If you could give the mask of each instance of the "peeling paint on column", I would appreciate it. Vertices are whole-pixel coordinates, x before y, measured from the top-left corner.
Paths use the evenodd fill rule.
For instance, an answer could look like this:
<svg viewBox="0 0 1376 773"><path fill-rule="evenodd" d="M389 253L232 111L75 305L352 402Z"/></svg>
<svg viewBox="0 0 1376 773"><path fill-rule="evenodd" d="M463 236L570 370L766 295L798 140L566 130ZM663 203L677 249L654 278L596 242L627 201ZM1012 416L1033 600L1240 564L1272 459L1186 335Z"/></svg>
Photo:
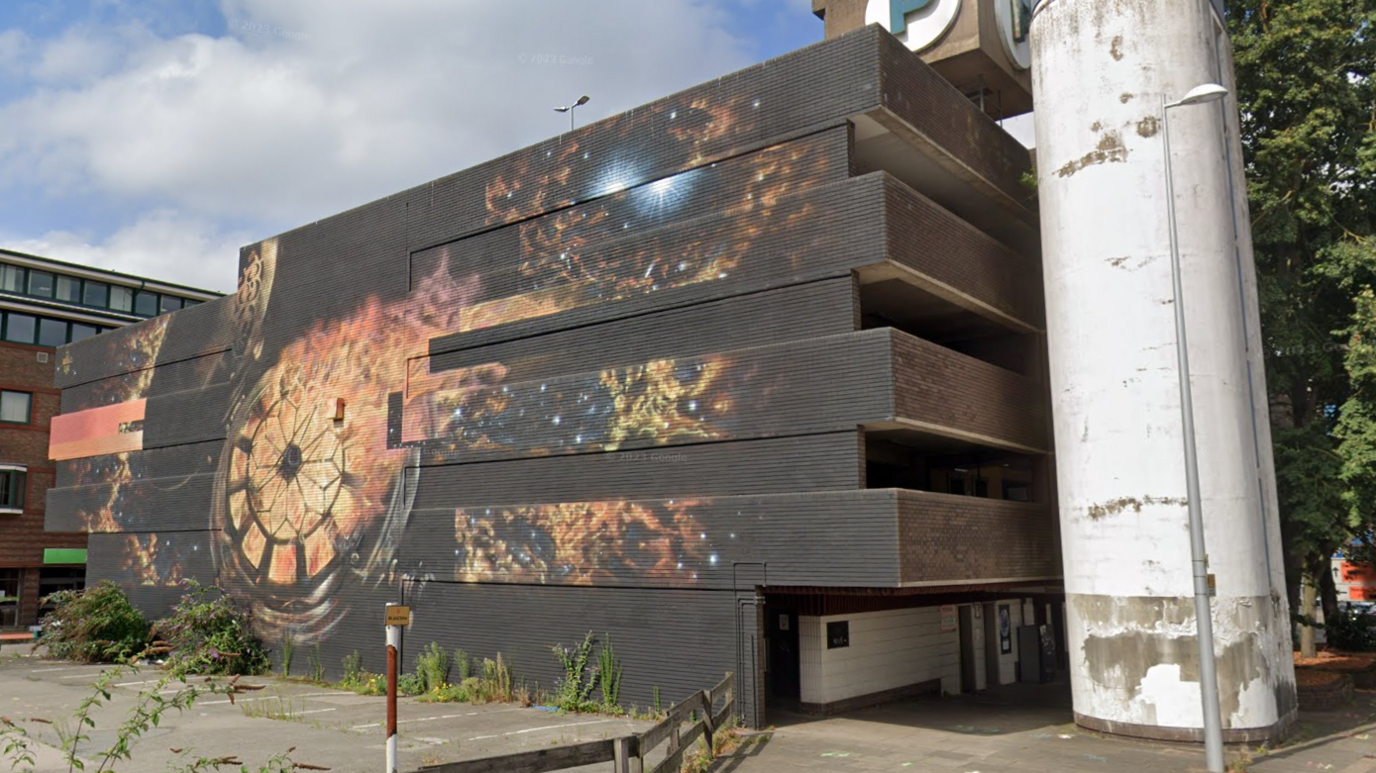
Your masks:
<svg viewBox="0 0 1376 773"><path fill-rule="evenodd" d="M1124 146L1120 134L1114 130L1105 133L1095 149L1076 160L1067 163L1058 170L1057 174L1061 177L1069 177L1087 167L1107 163L1120 163L1126 161L1129 153L1128 149Z"/></svg>
<svg viewBox="0 0 1376 773"><path fill-rule="evenodd" d="M1086 515L1091 519L1095 520L1120 513L1128 509L1140 513L1144 505L1176 505L1182 507L1187 506L1187 500L1182 497L1161 497L1145 496L1140 498L1136 497L1122 497L1105 502L1090 505L1086 510Z"/></svg>

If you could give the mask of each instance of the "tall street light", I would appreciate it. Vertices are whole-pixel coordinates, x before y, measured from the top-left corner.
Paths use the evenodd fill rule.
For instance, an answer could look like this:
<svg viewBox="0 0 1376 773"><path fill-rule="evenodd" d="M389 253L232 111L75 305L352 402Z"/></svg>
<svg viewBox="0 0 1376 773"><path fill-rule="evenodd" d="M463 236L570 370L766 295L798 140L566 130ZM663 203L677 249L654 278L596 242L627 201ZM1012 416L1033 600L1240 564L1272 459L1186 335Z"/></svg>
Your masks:
<svg viewBox="0 0 1376 773"><path fill-rule="evenodd" d="M569 114L570 122L570 131L574 131L574 112L576 108L585 104L590 100L590 96L584 95L571 105L556 107L553 109L558 112L564 112Z"/></svg>
<svg viewBox="0 0 1376 773"><path fill-rule="evenodd" d="M1180 100L1168 103L1162 95L1162 132L1165 155L1165 169L1175 321L1187 483L1187 495L1200 668L1201 697L1203 709L1206 761L1209 773L1224 773L1224 750L1212 626L1209 582L1201 506L1201 498L1187 344L1171 155L1169 113L1171 108L1213 102L1227 95L1227 88L1207 82L1191 90Z"/></svg>

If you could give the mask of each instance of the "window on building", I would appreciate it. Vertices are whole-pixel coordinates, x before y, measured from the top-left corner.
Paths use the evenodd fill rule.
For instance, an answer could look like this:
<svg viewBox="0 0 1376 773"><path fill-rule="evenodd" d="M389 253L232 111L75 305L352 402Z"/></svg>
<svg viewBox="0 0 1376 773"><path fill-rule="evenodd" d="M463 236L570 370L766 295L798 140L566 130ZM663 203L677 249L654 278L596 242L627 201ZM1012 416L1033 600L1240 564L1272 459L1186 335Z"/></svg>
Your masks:
<svg viewBox="0 0 1376 773"><path fill-rule="evenodd" d="M182 299L175 296L163 295L161 298L160 313L167 313L182 309Z"/></svg>
<svg viewBox="0 0 1376 773"><path fill-rule="evenodd" d="M158 297L156 293L144 291L140 291L135 294L134 305L135 314L140 316L151 317L157 315L158 311Z"/></svg>
<svg viewBox="0 0 1376 773"><path fill-rule="evenodd" d="M0 422L23 424L31 424L32 394L27 392L4 390L0 392Z"/></svg>
<svg viewBox="0 0 1376 773"><path fill-rule="evenodd" d="M110 290L109 305L112 310L128 313L133 310L133 303L134 289L117 285L111 285Z"/></svg>
<svg viewBox="0 0 1376 773"><path fill-rule="evenodd" d="M65 321L47 318L40 318L38 332L38 345L48 347L58 347L68 342L68 325Z"/></svg>
<svg viewBox="0 0 1376 773"><path fill-rule="evenodd" d="M39 579L39 600L45 599L55 593L62 591L78 591L84 589L86 572L85 567L46 567L40 570ZM47 604L40 608L40 617L52 609Z"/></svg>
<svg viewBox="0 0 1376 773"><path fill-rule="evenodd" d="M81 280L76 278L58 275L56 278L55 286L57 300L75 303L81 303Z"/></svg>
<svg viewBox="0 0 1376 773"><path fill-rule="evenodd" d="M16 266L4 265L0 265L0 289L7 292L20 293L24 292L24 269Z"/></svg>
<svg viewBox="0 0 1376 773"><path fill-rule="evenodd" d="M70 341L75 342L95 335L99 332L99 328L94 326L73 322L71 325L71 332Z"/></svg>
<svg viewBox="0 0 1376 773"><path fill-rule="evenodd" d="M0 569L0 628L12 627L18 624L18 605L21 582L21 569Z"/></svg>
<svg viewBox="0 0 1376 773"><path fill-rule="evenodd" d="M25 497L26 470L22 467L0 466L0 510L23 511Z"/></svg>
<svg viewBox="0 0 1376 773"><path fill-rule="evenodd" d="M35 296L49 298L53 297L54 289L54 274L42 271L30 270L28 273L28 293Z"/></svg>
<svg viewBox="0 0 1376 773"><path fill-rule="evenodd" d="M84 284L82 303L86 305L104 308L109 304L109 286L103 282L87 281Z"/></svg>
<svg viewBox="0 0 1376 773"><path fill-rule="evenodd" d="M15 343L28 344L33 344L35 340L37 320L35 316L10 312L5 314L3 322L4 326L3 335L4 340Z"/></svg>
<svg viewBox="0 0 1376 773"><path fill-rule="evenodd" d="M183 308L188 308L192 306L200 304L201 302L200 300L192 299L183 299Z"/></svg>

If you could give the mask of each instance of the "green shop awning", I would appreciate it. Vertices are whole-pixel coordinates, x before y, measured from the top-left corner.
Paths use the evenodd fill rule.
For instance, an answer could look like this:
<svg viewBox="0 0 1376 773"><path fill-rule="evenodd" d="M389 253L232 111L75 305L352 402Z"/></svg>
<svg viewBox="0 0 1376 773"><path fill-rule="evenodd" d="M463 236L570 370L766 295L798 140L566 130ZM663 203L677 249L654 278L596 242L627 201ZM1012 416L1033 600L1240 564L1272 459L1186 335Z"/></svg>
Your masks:
<svg viewBox="0 0 1376 773"><path fill-rule="evenodd" d="M87 549L44 549L43 564L72 564L85 565L87 562Z"/></svg>

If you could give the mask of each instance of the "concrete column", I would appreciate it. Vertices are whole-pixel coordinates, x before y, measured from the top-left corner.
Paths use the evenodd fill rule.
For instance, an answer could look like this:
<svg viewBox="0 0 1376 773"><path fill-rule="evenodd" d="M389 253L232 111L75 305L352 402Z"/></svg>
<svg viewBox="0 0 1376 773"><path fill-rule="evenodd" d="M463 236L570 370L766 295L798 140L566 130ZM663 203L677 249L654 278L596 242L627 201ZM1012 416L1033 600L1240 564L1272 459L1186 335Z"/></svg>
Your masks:
<svg viewBox="0 0 1376 773"><path fill-rule="evenodd" d="M1039 0L1032 29L1034 99L1057 480L1066 581L1071 676L1077 722L1093 729L1149 737L1199 740L1202 726L1164 176L1161 106L1205 82L1232 84L1230 46L1209 0ZM1258 325L1255 280L1237 133L1237 102L1178 107L1171 112L1176 199L1207 547L1218 587L1213 612L1225 739L1231 741L1272 740L1294 721L1296 703Z"/></svg>

